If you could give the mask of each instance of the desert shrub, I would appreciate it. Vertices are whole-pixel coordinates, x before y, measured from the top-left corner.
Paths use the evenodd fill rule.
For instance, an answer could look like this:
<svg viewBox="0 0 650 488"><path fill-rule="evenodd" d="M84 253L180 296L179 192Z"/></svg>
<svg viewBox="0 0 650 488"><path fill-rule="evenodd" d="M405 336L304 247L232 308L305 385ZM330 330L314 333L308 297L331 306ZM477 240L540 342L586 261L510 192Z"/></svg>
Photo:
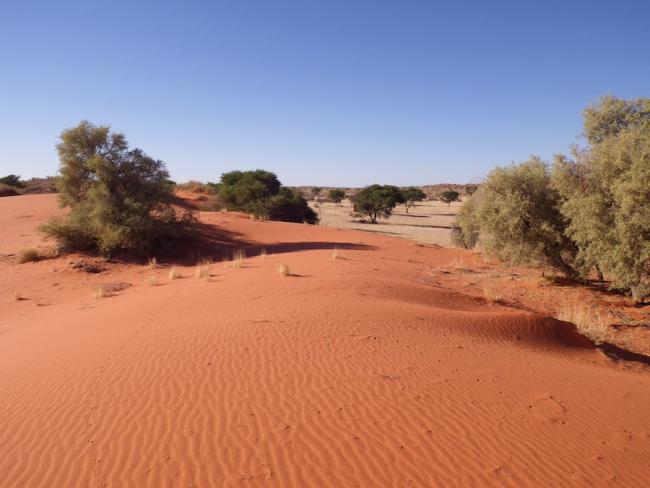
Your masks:
<svg viewBox="0 0 650 488"><path fill-rule="evenodd" d="M318 223L318 218L314 211L308 206L307 202L299 192L282 186L274 173L258 169L254 171L232 171L228 173L224 173L218 186L219 192L218 197L220 204L231 210L242 211L265 219L293 222L306 222L312 224Z"/></svg>
<svg viewBox="0 0 650 488"><path fill-rule="evenodd" d="M317 186L315 186L311 188L311 199L314 200L318 197L322 190L322 188Z"/></svg>
<svg viewBox="0 0 650 488"><path fill-rule="evenodd" d="M264 211L265 217L271 220L277 220L281 221L316 224L319 219L314 210L310 208L306 200L296 191L283 186L277 194L268 199L265 205Z"/></svg>
<svg viewBox="0 0 650 488"><path fill-rule="evenodd" d="M184 235L188 224L193 221L193 215L188 213L179 220L170 204L172 195L167 184L168 174L163 163L148 156L140 149L129 149L124 135L110 132L109 127L93 125L84 120L78 126L64 131L57 147L60 159L59 197L62 206L69 206L71 210L68 217L49 220L41 229L47 236L55 238L65 247L107 255L117 252L145 255L176 238Z"/></svg>
<svg viewBox="0 0 650 488"><path fill-rule="evenodd" d="M57 186L57 177L46 177L44 178L32 178L23 182L24 186L22 190L22 194L32 194L55 193L58 191Z"/></svg>
<svg viewBox="0 0 650 488"><path fill-rule="evenodd" d="M417 202L423 201L426 197L426 195L420 188L414 187L408 187L401 190L403 196L405 209L406 213L408 213L409 209Z"/></svg>
<svg viewBox="0 0 650 488"><path fill-rule="evenodd" d="M401 192L397 187L390 185L380 185L376 184L367 187L359 191L354 198L354 211L359 214L368 216L371 220L371 223L376 223L378 216L386 218L390 217L395 206L404 203L404 197Z"/></svg>
<svg viewBox="0 0 650 488"><path fill-rule="evenodd" d="M442 192L440 196L440 200L448 204L449 207L452 202L458 201L460 198L460 194L456 191L452 190L448 190L443 192Z"/></svg>
<svg viewBox="0 0 650 488"><path fill-rule="evenodd" d="M464 203L456 217L456 223L453 224L451 230L451 240L454 245L467 249L472 249L477 245L480 233L480 222L477 210L477 204L480 200L480 194L476 194L464 202Z"/></svg>
<svg viewBox="0 0 650 488"><path fill-rule="evenodd" d="M263 213L264 205L269 198L279 192L281 184L274 173L258 169L253 171L233 171L222 174L219 186L219 195L220 199L229 210L236 210L254 214L258 214Z"/></svg>
<svg viewBox="0 0 650 488"><path fill-rule="evenodd" d="M19 191L14 187L3 183L0 183L0 197L13 196L18 195Z"/></svg>
<svg viewBox="0 0 650 488"><path fill-rule="evenodd" d="M13 174L8 175L3 177L0 177L0 184L2 184L16 188L23 188L24 184L23 183L20 179L20 176Z"/></svg>
<svg viewBox="0 0 650 488"><path fill-rule="evenodd" d="M609 278L613 287L630 293L636 302L642 301L650 292L650 99L641 99L628 102L606 96L599 105L588 108L585 112L585 133L591 146L583 150L573 149L573 160L565 156L556 157L553 174L554 186L563 198L562 213L569 222L567 233L577 244L584 276L594 268Z"/></svg>
<svg viewBox="0 0 650 488"><path fill-rule="evenodd" d="M333 202L337 204L339 204L346 196L346 192L340 189L333 189L329 191L329 199Z"/></svg>
<svg viewBox="0 0 650 488"><path fill-rule="evenodd" d="M482 245L489 255L516 265L539 265L555 269L572 278L577 277L575 266L577 248L565 233L567 222L565 218L560 212L560 194L552 187L550 171L547 165L537 157L532 156L528 161L506 167L498 167L490 172L478 191L469 201L470 205L461 221L465 218L464 229L468 232L466 237L470 243L478 225Z"/></svg>
<svg viewBox="0 0 650 488"><path fill-rule="evenodd" d="M37 249L32 248L28 248L20 251L18 255L18 263L23 264L23 263L39 261L41 259L41 255Z"/></svg>

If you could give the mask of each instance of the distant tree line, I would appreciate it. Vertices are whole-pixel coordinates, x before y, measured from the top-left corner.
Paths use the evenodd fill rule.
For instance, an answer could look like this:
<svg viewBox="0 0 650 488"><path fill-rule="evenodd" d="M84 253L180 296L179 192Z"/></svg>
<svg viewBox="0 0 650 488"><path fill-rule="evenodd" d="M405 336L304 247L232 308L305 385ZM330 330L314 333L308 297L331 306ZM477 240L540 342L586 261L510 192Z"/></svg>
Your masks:
<svg viewBox="0 0 650 488"><path fill-rule="evenodd" d="M478 189L464 204L453 232L454 243L470 249L479 243L489 255L514 264L547 266L572 279L588 279L591 275L610 280L610 287L629 293L636 303L641 303L650 293L650 98L624 100L609 95L584 111L584 134L587 144L584 148L574 147L570 155L557 155L551 166L534 155L526 161L492 170Z"/></svg>

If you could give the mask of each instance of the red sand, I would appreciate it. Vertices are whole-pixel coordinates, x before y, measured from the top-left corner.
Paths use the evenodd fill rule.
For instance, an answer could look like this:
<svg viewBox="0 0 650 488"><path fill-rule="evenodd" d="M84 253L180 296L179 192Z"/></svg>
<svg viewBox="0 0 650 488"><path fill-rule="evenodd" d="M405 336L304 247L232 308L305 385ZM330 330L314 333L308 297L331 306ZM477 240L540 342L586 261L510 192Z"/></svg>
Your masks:
<svg viewBox="0 0 650 488"><path fill-rule="evenodd" d="M69 267L71 256L19 265L11 255L0 258L0 486L31 487L276 485L281 486L645 486L650 478L650 372L643 366L613 362L549 318L484 303L428 283L427 268L446 265L460 251L430 248L374 234L276 222L254 222L236 214L201 214L213 235L243 240L250 255L266 247L269 257L248 257L241 269L214 263L209 281L194 279L192 266L178 268L185 278L167 281L168 268L151 271L144 265L107 264L107 272L95 276ZM54 195L0 198L0 253L8 254L41 242L33 227L57 210ZM104 300L91 297L93 284L123 282L134 285ZM345 248L344 259L331 259L334 244ZM160 287L142 283L152 272L159 276ZM294 275L283 279L276 270L286 263ZM12 299L19 292L26 300Z"/></svg>

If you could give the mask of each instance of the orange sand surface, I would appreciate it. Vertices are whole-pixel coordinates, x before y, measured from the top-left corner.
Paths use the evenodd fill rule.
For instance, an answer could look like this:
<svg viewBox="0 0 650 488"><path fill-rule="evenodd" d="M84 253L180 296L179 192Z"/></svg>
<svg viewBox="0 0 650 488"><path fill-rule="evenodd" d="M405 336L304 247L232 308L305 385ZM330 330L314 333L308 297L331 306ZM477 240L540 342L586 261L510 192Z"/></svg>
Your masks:
<svg viewBox="0 0 650 488"><path fill-rule="evenodd" d="M64 487L357 486L647 486L650 478L650 370L641 364L612 361L557 320L493 304L432 284L429 269L447 264L464 252L418 244L372 233L296 224L254 221L237 214L201 213L202 248L188 248L175 264L183 278L167 280L171 263L161 259L158 269L136 263L102 262L98 274L72 268L83 257L71 255L18 265L14 254L26 246L46 246L34 228L48 216L60 213L53 194L0 198L0 487ZM214 261L208 280L193 278L194 263L202 257L224 256L234 247L243 247L248 255L241 268ZM101 283L116 291L112 296L95 300L92 288ZM284 278L277 272L279 264L289 265L292 275ZM331 258L335 245L342 249L338 259ZM144 282L155 275L157 287Z"/></svg>

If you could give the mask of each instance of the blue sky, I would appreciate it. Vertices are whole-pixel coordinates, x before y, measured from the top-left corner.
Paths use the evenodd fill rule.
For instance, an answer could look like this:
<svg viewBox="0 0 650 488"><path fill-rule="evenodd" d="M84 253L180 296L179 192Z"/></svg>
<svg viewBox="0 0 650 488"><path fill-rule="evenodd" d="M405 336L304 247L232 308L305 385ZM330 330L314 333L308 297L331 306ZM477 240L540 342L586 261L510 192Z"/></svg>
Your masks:
<svg viewBox="0 0 650 488"><path fill-rule="evenodd" d="M132 2L91 0L82 2L1 2L0 7L0 174L17 173L25 177L55 174L58 164L54 146L61 131L85 119L125 133L131 144L166 162L174 180L217 180L222 172L234 169L265 168L276 172L284 184L359 186L372 183L417 184L478 181L491 167L536 154L549 158L579 141L582 108L607 93L627 98L650 95L650 1L448 1L328 1Z"/></svg>

